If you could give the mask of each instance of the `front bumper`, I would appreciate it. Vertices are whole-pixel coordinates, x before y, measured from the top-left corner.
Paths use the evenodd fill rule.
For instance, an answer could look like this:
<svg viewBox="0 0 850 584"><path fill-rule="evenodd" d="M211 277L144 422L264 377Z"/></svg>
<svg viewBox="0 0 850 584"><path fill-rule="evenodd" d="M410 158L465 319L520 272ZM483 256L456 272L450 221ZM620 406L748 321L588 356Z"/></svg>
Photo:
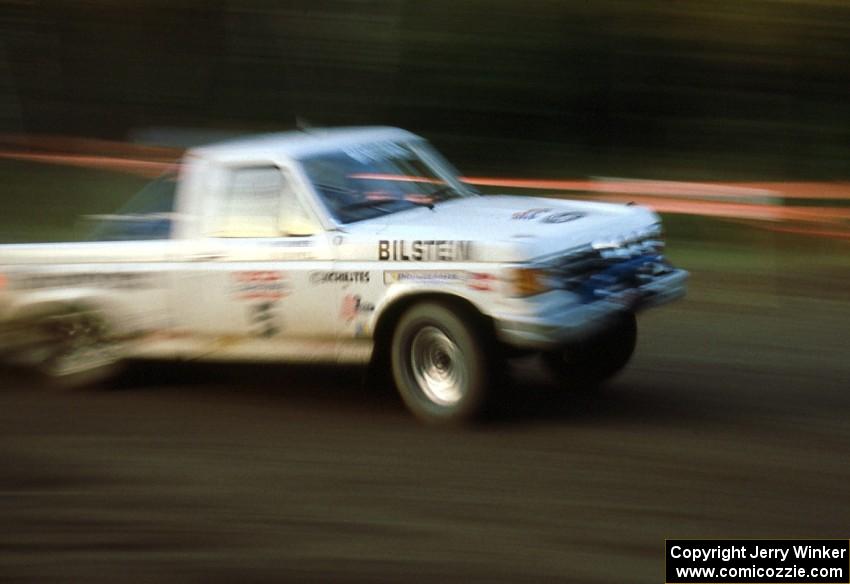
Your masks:
<svg viewBox="0 0 850 584"><path fill-rule="evenodd" d="M573 304L526 317L520 317L513 315L495 318L497 334L501 341L518 348L544 350L580 340L607 326L620 313L638 311L668 303L684 296L686 291L685 283L689 274L686 270L676 269L640 286L627 289L599 300L582 304Z"/></svg>

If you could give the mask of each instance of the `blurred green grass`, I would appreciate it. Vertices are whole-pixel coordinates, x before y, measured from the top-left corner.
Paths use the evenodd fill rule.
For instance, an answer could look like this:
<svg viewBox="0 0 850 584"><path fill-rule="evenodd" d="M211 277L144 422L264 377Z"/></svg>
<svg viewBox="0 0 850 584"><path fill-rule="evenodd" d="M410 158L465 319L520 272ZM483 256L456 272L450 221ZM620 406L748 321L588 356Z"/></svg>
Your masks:
<svg viewBox="0 0 850 584"><path fill-rule="evenodd" d="M807 271L850 267L850 243L840 240L772 231L768 223L761 227L751 224L700 216L677 214L662 214L667 242L667 255L673 261L694 270L704 270L749 273L762 273L780 270Z"/></svg>
<svg viewBox="0 0 850 584"><path fill-rule="evenodd" d="M82 217L86 215L112 212L150 181L142 177L106 171L9 160L2 160L0 164L0 182L6 207L0 215L0 242L11 243L77 241L84 238L90 224Z"/></svg>

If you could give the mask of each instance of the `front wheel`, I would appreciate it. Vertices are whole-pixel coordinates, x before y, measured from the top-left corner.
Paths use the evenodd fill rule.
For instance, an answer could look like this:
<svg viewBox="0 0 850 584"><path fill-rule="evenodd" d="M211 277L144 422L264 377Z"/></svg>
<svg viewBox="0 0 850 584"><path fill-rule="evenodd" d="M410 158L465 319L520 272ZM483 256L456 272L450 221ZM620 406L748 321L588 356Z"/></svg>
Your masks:
<svg viewBox="0 0 850 584"><path fill-rule="evenodd" d="M625 367L633 355L637 340L637 325L634 313L625 313L618 316L612 325L583 342L542 354L543 361L558 379L575 388L591 389L615 375Z"/></svg>
<svg viewBox="0 0 850 584"><path fill-rule="evenodd" d="M429 423L457 423L470 420L481 413L485 404L491 378L489 340L485 331L459 310L440 303L428 302L412 306L400 319L394 333L391 348L392 371L396 385L405 404L419 419Z"/></svg>

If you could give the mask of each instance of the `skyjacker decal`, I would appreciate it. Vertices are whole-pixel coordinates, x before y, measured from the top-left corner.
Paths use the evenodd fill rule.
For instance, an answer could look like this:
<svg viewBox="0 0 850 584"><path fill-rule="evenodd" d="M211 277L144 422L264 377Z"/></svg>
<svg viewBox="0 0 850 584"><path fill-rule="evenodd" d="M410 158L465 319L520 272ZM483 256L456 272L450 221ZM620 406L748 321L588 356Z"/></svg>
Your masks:
<svg viewBox="0 0 850 584"><path fill-rule="evenodd" d="M440 240L416 240L412 241L394 240L380 240L378 247L378 260L383 261L468 261L471 256L471 241Z"/></svg>
<svg viewBox="0 0 850 584"><path fill-rule="evenodd" d="M467 276L467 272L456 270L412 270L410 271L388 271L384 272L384 283L388 285L395 283L426 283L431 284L462 283L466 281Z"/></svg>

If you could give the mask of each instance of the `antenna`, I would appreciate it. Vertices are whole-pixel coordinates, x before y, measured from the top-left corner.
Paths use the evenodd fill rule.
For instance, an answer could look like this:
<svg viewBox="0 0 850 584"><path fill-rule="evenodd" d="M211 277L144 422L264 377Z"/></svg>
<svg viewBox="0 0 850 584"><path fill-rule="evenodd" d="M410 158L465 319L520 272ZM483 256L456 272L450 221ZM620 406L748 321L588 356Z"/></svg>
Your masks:
<svg viewBox="0 0 850 584"><path fill-rule="evenodd" d="M306 133L310 133L313 128L312 124L305 118L301 116L295 115L295 126L298 131Z"/></svg>

